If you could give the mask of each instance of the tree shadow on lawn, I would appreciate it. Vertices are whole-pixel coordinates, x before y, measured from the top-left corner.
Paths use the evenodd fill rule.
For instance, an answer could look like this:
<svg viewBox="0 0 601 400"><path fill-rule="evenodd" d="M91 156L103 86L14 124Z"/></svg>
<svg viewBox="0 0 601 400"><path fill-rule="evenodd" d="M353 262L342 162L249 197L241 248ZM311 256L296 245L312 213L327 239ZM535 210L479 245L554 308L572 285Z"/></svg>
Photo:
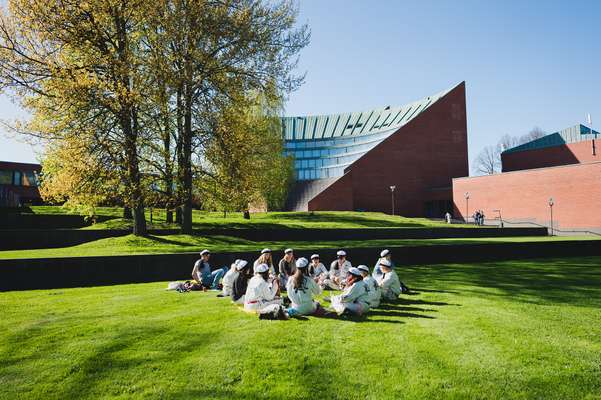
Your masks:
<svg viewBox="0 0 601 400"><path fill-rule="evenodd" d="M490 262L479 264L446 264L427 267L406 267L408 272L422 280L430 282L436 282L437 286L450 287L473 287L460 290L457 294L468 293L485 294L491 296L506 296L513 297L522 301L536 303L567 303L577 305L589 305L596 304L601 306L601 298L599 290L601 286L601 257L586 257L582 258L548 259L536 259L495 262ZM424 304L419 301L414 303L407 303L407 300L401 300L407 304Z"/></svg>
<svg viewBox="0 0 601 400"><path fill-rule="evenodd" d="M121 377L125 371L143 368L149 371L178 361L173 357L173 352L185 353L190 349L208 348L218 336L215 332L197 332L193 335L179 336L177 342L170 342L176 349L160 347L159 351L163 354L157 355L155 351L150 359L146 351L134 351L142 346L143 341L153 341L162 335L168 335L171 331L170 323L164 323L163 326L149 326L145 324L137 326L128 325L117 329L112 333L97 340L92 345L80 350L69 367L53 366L54 371L51 376L55 381L45 381L44 384L53 384L53 394L60 398L94 398L98 394L94 392L94 387L102 384L109 385L109 390L126 391L136 383ZM64 344L69 345L71 336L55 342L37 342L36 337L44 332L37 325L23 329L9 337L4 350L0 355L0 367L11 366L22 366L24 362L28 363L45 362L72 351L68 347L60 348ZM37 375L26 378L29 384L35 384L46 377ZM22 356L22 350L36 348L30 356ZM124 395L120 393L107 393L114 395ZM77 318L79 324L83 318Z"/></svg>

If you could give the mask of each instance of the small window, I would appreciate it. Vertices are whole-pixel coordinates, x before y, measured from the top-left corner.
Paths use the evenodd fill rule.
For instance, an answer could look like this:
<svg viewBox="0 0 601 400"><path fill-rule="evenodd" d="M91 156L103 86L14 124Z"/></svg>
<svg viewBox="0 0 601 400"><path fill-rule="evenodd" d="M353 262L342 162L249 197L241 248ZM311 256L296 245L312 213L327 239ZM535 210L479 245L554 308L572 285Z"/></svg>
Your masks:
<svg viewBox="0 0 601 400"><path fill-rule="evenodd" d="M4 184L8 185L12 184L13 176L13 172L9 170L0 170L0 184Z"/></svg>
<svg viewBox="0 0 601 400"><path fill-rule="evenodd" d="M22 182L22 173L19 171L14 171L13 180L13 185L17 186L21 186Z"/></svg>
<svg viewBox="0 0 601 400"><path fill-rule="evenodd" d="M352 129L354 125L350 124L348 125L347 125L346 129Z"/></svg>

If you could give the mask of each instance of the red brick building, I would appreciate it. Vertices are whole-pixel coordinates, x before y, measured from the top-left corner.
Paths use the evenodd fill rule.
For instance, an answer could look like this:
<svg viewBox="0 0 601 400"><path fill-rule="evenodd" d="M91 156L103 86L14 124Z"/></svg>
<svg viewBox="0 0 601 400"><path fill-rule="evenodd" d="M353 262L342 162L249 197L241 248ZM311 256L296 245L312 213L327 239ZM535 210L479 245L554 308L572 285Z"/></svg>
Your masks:
<svg viewBox="0 0 601 400"><path fill-rule="evenodd" d="M551 226L551 209L550 202L552 198L553 227L560 230L571 231L589 231L601 233L601 213L598 208L601 197L601 158L595 133L580 124L505 151L502 155L503 173L477 177L458 178L453 180L453 193L455 216L460 218L471 217L476 210L482 210L488 219L501 217L507 223Z"/></svg>
<svg viewBox="0 0 601 400"><path fill-rule="evenodd" d="M41 170L41 166L37 164L6 162L0 161L0 207L14 207L26 204L36 204L41 203L41 197L38 188L38 179L37 177Z"/></svg>
<svg viewBox="0 0 601 400"><path fill-rule="evenodd" d="M405 106L348 114L308 117L291 117L283 119L287 153L294 154L296 162L297 182L288 202L288 210L356 210L392 212L393 198L390 187L395 185L394 198L394 209L396 214L407 216L431 216L441 218L445 212L452 210L452 178L468 175L467 137L465 83L461 83L452 89Z"/></svg>

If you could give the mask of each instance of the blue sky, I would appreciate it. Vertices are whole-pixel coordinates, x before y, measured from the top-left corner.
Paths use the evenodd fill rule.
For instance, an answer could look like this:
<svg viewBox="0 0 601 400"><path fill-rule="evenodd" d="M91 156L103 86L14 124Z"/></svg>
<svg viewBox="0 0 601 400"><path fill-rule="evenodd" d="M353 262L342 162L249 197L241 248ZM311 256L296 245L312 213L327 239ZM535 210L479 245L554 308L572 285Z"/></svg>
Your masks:
<svg viewBox="0 0 601 400"><path fill-rule="evenodd" d="M597 1L412 1L341 1L301 0L300 5L300 22L308 23L312 32L312 43L302 52L299 70L307 72L306 83L290 96L285 108L288 115L320 114L363 110L388 105L401 105L451 87L465 79L467 86L467 110L470 161L486 145L495 143L502 134L523 135L537 125L549 133L584 121L587 113L592 113L594 126L601 128L601 33L598 27L601 20L601 2ZM0 160L35 161L29 146L1 137ZM10 119L18 111L5 97L0 102L0 119Z"/></svg>

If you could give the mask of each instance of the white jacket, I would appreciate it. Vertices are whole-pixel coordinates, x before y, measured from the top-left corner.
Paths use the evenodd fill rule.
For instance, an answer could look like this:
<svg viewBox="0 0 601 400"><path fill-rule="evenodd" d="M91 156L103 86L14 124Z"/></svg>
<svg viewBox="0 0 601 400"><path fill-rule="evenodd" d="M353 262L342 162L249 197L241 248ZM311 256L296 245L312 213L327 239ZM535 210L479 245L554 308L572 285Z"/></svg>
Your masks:
<svg viewBox="0 0 601 400"><path fill-rule="evenodd" d="M366 309L369 308L368 297L368 292L365 285L364 281L358 281L353 283L350 287L345 288L342 294L338 296L340 303L359 303L363 305Z"/></svg>
<svg viewBox="0 0 601 400"><path fill-rule="evenodd" d="M294 278L290 277L287 282L286 288L288 296L291 302L291 307L295 309L300 314L308 315L314 312L317 306L317 305L313 300L313 296L321 295L322 290L313 279L307 276L304 279L303 285L298 289L294 289Z"/></svg>
<svg viewBox="0 0 601 400"><path fill-rule="evenodd" d="M265 304L274 299L277 292L277 288L275 285L271 285L263 279L263 277L259 275L255 275L249 280L245 297L245 309L250 310L259 310L263 308Z"/></svg>
<svg viewBox="0 0 601 400"><path fill-rule="evenodd" d="M381 291L380 287L377 282L373 277L369 276L363 279L363 280L368 292L368 301L370 308L376 308L379 306L381 297Z"/></svg>
<svg viewBox="0 0 601 400"><path fill-rule="evenodd" d="M224 275L222 279L223 289L223 294L224 296L228 296L232 293L233 285L234 281L238 278L239 273L235 268L227 271L225 275Z"/></svg>
<svg viewBox="0 0 601 400"><path fill-rule="evenodd" d="M392 270L389 272L384 274L382 279L378 282L382 290L382 296L386 299L392 300L397 299L401 292L400 280L399 280L398 276L394 270Z"/></svg>
<svg viewBox="0 0 601 400"><path fill-rule="evenodd" d="M344 263L341 268L338 263L338 260L334 260L331 264L329 273L330 279L337 277L342 280L345 280L347 276L349 270L352 266L352 264L347 260L346 259Z"/></svg>

